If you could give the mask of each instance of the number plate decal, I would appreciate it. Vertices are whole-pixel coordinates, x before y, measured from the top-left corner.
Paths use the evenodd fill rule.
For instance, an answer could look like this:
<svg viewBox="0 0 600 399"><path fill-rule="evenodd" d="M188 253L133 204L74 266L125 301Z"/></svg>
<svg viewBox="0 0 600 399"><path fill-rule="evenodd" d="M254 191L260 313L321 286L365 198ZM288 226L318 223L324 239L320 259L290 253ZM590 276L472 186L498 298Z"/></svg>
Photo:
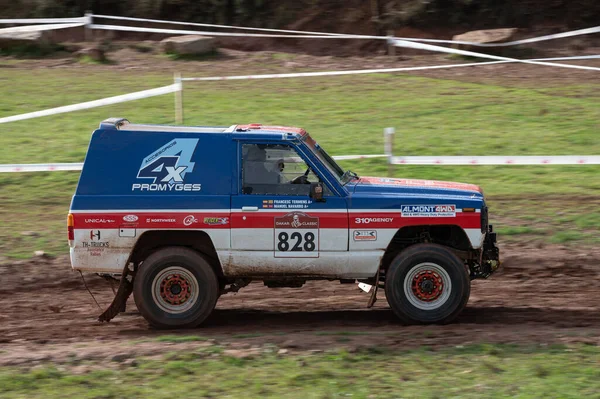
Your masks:
<svg viewBox="0 0 600 399"><path fill-rule="evenodd" d="M280 217L275 217L274 224L274 257L300 258L315 258L319 257L319 218L308 215L306 213L295 211Z"/></svg>

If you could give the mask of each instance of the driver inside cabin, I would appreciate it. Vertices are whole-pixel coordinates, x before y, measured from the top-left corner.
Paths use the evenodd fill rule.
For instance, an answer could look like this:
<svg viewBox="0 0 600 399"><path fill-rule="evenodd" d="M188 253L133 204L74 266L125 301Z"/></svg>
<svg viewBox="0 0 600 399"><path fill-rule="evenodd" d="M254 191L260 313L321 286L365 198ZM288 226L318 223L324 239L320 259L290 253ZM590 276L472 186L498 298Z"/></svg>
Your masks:
<svg viewBox="0 0 600 399"><path fill-rule="evenodd" d="M308 166L293 148L285 145L261 144L243 144L242 151L243 193L262 195L268 194L291 195L308 195L310 183L320 181L310 170Z"/></svg>

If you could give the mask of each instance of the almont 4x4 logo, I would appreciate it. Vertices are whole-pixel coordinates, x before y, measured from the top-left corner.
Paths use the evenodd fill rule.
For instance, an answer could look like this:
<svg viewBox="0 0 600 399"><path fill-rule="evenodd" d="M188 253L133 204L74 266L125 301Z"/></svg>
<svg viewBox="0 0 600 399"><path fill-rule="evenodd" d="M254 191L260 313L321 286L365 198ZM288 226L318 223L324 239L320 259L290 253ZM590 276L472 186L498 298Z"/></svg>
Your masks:
<svg viewBox="0 0 600 399"><path fill-rule="evenodd" d="M174 139L143 159L137 175L137 179L144 179L145 183L134 183L132 186L132 191L171 192L175 191L178 192L201 191L201 184L197 183L185 183L185 178L187 174L193 171L195 163L190 161L198 143L198 139L183 138L185 139Z"/></svg>

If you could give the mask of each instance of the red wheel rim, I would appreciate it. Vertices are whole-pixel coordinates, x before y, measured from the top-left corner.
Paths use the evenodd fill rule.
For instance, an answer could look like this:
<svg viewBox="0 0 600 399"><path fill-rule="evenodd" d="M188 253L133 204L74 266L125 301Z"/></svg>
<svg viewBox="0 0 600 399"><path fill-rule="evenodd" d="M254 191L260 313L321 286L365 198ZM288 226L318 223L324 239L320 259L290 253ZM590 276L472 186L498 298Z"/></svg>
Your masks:
<svg viewBox="0 0 600 399"><path fill-rule="evenodd" d="M160 284L160 297L166 302L171 305L181 305L189 299L191 295L191 289L190 284L184 277L179 274L172 274L165 277Z"/></svg>
<svg viewBox="0 0 600 399"><path fill-rule="evenodd" d="M443 293L444 287L443 279L439 274L432 270L423 270L415 275L412 280L411 286L413 294L420 300L426 302L431 302L436 300Z"/></svg>
<svg viewBox="0 0 600 399"><path fill-rule="evenodd" d="M187 269L179 265L175 265L166 268L159 272L155 277L152 283L152 294L154 302L162 311L173 314L177 314L185 312L195 306L199 299L199 284L197 278Z"/></svg>

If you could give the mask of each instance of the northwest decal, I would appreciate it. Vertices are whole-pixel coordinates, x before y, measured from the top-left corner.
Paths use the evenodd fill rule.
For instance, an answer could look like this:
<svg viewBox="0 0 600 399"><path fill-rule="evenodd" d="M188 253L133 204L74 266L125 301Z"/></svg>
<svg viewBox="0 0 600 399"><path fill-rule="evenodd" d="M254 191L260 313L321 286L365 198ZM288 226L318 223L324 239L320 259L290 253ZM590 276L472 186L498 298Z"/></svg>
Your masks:
<svg viewBox="0 0 600 399"><path fill-rule="evenodd" d="M195 163L190 161L195 150L199 140L197 139L183 138L185 139L174 139L157 150L144 158L137 174L137 179L144 182L132 184L132 191L151 192L180 192L201 191L201 184L197 183L190 183L186 182L186 174L193 172Z"/></svg>
<svg viewBox="0 0 600 399"><path fill-rule="evenodd" d="M401 207L401 216L404 217L456 217L456 205L405 205Z"/></svg>
<svg viewBox="0 0 600 399"><path fill-rule="evenodd" d="M292 212L283 216L274 218L274 243L275 247L274 256L279 257L296 258L319 257L319 218L311 216L302 212Z"/></svg>

